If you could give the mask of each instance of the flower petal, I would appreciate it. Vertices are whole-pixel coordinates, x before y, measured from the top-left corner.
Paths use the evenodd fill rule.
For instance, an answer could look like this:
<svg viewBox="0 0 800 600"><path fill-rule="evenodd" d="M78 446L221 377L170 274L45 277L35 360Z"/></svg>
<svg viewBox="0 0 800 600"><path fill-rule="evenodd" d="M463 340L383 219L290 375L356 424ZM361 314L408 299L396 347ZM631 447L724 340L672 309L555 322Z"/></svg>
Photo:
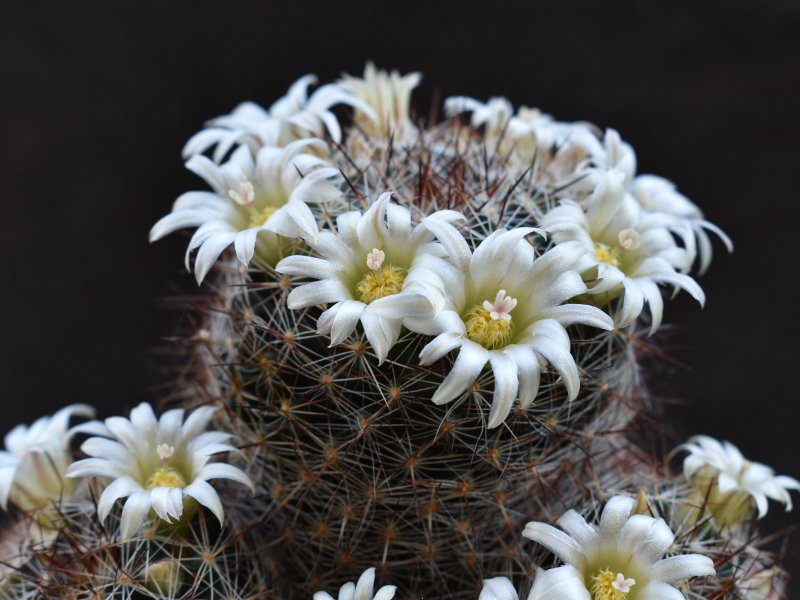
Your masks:
<svg viewBox="0 0 800 600"><path fill-rule="evenodd" d="M116 479L107 486L99 498L97 506L98 517L101 523L104 522L115 502L120 498L126 497L138 491L143 491L143 487L137 482L130 477L124 476Z"/></svg>
<svg viewBox="0 0 800 600"><path fill-rule="evenodd" d="M451 401L464 392L468 386L476 380L489 358L489 352L477 344L467 341L463 341L457 358L450 372L436 391L431 399L435 404L443 404Z"/></svg>
<svg viewBox="0 0 800 600"><path fill-rule="evenodd" d="M518 600L518 595L512 583L505 577L495 577L495 578L483 580L483 587L480 593L478 600Z"/></svg>
<svg viewBox="0 0 800 600"><path fill-rule="evenodd" d="M150 491L139 491L130 495L125 503L121 517L120 532L123 540L129 540L138 532L151 508Z"/></svg>
<svg viewBox="0 0 800 600"><path fill-rule="evenodd" d="M193 498L199 503L211 511L222 525L224 518L224 512L221 501L217 492L212 486L202 479L196 479L192 483L183 490L184 494Z"/></svg>

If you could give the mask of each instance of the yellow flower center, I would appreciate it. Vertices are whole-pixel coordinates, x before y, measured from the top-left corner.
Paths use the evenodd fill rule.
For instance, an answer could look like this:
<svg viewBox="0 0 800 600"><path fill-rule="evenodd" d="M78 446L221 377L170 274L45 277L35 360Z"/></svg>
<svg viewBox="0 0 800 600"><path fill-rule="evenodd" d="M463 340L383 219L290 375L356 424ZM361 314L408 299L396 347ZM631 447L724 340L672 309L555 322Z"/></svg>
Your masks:
<svg viewBox="0 0 800 600"><path fill-rule="evenodd" d="M356 284L356 290L361 301L368 304L377 299L399 293L402 289L407 273L405 269L391 265L382 266L378 269L372 269Z"/></svg>
<svg viewBox="0 0 800 600"><path fill-rule="evenodd" d="M597 260L614 267L618 267L620 263L619 256L621 248L617 247L612 248L605 244L597 242L599 243L595 243L595 255Z"/></svg>
<svg viewBox="0 0 800 600"><path fill-rule="evenodd" d="M145 487L149 490L151 490L157 487L168 487L183 488L186 486L186 482L184 478L177 469L164 466L153 472L153 473L148 479Z"/></svg>
<svg viewBox="0 0 800 600"><path fill-rule="evenodd" d="M259 212L251 207L251 211L249 223L249 227L260 227L275 213L277 209L271 206L268 206Z"/></svg>
<svg viewBox="0 0 800 600"><path fill-rule="evenodd" d="M606 569L607 570L601 570L591 578L591 600L626 600L629 596L631 589L635 584L635 580L631 579L626 579L623 574L614 572Z"/></svg>
<svg viewBox="0 0 800 600"><path fill-rule="evenodd" d="M492 318L490 311L480 305L475 305L463 318L468 338L488 349L492 350L506 346L510 341L513 331L513 319Z"/></svg>

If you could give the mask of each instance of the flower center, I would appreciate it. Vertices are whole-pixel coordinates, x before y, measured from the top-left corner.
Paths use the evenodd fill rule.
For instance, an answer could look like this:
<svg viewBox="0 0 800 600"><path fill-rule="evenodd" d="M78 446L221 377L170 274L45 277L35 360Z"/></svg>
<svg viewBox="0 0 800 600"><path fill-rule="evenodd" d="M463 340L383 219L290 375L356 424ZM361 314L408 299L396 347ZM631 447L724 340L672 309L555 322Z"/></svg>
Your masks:
<svg viewBox="0 0 800 600"><path fill-rule="evenodd" d="M377 299L396 294L401 291L407 273L405 269L391 265L384 265L385 254L382 250L375 248L367 255L366 263L369 270L356 285L356 291L361 301L368 304Z"/></svg>
<svg viewBox="0 0 800 600"><path fill-rule="evenodd" d="M232 189L228 191L228 196L237 204L246 208L249 213L249 218L248 225L250 228L262 226L277 210L274 206L268 206L259 211L255 205L256 195L254 185L249 181L245 181L239 184L239 190Z"/></svg>
<svg viewBox="0 0 800 600"><path fill-rule="evenodd" d="M496 349L508 345L513 332L513 322L510 312L517 306L517 300L507 295L505 290L499 290L493 303L487 300L480 305L475 305L463 318L468 338L488 349Z"/></svg>
<svg viewBox="0 0 800 600"><path fill-rule="evenodd" d="M175 448L165 443L161 443L156 446L156 452L162 463L162 467L158 468L151 474L146 483L146 488L151 490L157 487L171 487L184 488L186 485L186 481L179 471L168 464L169 460L174 454Z"/></svg>
<svg viewBox="0 0 800 600"><path fill-rule="evenodd" d="M259 212L252 210L250 215L249 224L250 227L260 227L275 213L277 209L271 206L268 206Z"/></svg>
<svg viewBox="0 0 800 600"><path fill-rule="evenodd" d="M621 573L614 574L613 571L605 569L600 571L591 578L591 600L626 600L636 582L634 578L627 578Z"/></svg>
<svg viewBox="0 0 800 600"><path fill-rule="evenodd" d="M613 247L603 243L595 242L595 256L598 261L614 267L620 267L622 253L627 250L637 250L640 246L640 235L636 230L628 228L623 230L618 233L618 245Z"/></svg>
<svg viewBox="0 0 800 600"><path fill-rule="evenodd" d="M152 473L148 479L145 488L151 490L157 487L167 487L184 488L186 485L186 481L177 469L170 467L161 467Z"/></svg>

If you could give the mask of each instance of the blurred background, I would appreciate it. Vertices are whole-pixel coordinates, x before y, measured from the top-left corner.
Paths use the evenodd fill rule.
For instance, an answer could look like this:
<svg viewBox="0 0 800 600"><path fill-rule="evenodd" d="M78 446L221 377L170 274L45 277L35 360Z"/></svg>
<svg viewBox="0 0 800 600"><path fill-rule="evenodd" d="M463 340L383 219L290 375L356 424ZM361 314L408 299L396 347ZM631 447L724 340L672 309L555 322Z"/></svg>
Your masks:
<svg viewBox="0 0 800 600"><path fill-rule="evenodd" d="M655 172L672 180L736 241L735 254L728 255L719 243L711 270L701 281L709 300L702 310L685 294L667 305L665 321L673 326L658 341L676 363L650 384L671 405L666 417L678 440L698 431L736 442L748 457L767 463L780 472L800 477L798 358L800 351L798 252L800 208L795 190L800 154L800 4L796 0L632 2L380 2L275 3L240 0L49 3L17 0L0 6L0 277L0 431L72 402L93 403L103 417L126 410L143 399L156 400L163 381L158 364L181 315L181 299L165 307L165 299L202 293L182 266L186 237L177 234L150 246L147 231L181 192L204 185L182 167L181 146L205 122L248 98L269 106L298 76L311 71L327 82L346 72L359 75L367 58L383 67L422 71L426 77L414 100L420 115L449 95L506 96L515 104L534 105L564 121L581 119L617 129L637 150L640 172ZM772 505L767 529L792 528L797 518ZM800 573L798 538L790 533L787 566Z"/></svg>

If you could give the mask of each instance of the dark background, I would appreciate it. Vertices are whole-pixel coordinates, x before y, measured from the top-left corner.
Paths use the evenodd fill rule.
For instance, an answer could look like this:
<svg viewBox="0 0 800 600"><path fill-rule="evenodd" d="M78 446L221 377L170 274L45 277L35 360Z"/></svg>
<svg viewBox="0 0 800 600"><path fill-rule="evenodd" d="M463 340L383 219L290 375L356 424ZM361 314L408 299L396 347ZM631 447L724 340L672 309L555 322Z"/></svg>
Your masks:
<svg viewBox="0 0 800 600"><path fill-rule="evenodd" d="M636 148L641 172L655 172L670 178L736 241L736 253L727 256L719 245L710 273L701 280L709 299L702 311L686 295L667 305L666 321L675 326L660 339L670 356L686 365L653 383L657 394L678 401L668 414L679 436L700 432L735 441L749 457L771 464L778 472L800 476L798 430L798 217L797 181L800 132L800 3L792 0L600 3L596 2L391 2L301 3L164 1L53 3L16 0L0 7L0 278L0 399L3 431L70 402L89 402L105 417L157 396L160 353L180 314L164 310L164 297L198 290L181 265L186 238L176 234L153 246L147 243L147 230L181 192L203 184L182 168L181 147L206 119L227 112L245 98L269 105L300 75L314 71L326 82L344 71L358 75L368 57L385 67L423 71L426 76L415 102L424 114L433 99L461 93L483 99L495 94L541 108L564 120L584 119L615 128ZM773 503L768 529L790 526L795 520ZM798 538L786 562L798 572Z"/></svg>

